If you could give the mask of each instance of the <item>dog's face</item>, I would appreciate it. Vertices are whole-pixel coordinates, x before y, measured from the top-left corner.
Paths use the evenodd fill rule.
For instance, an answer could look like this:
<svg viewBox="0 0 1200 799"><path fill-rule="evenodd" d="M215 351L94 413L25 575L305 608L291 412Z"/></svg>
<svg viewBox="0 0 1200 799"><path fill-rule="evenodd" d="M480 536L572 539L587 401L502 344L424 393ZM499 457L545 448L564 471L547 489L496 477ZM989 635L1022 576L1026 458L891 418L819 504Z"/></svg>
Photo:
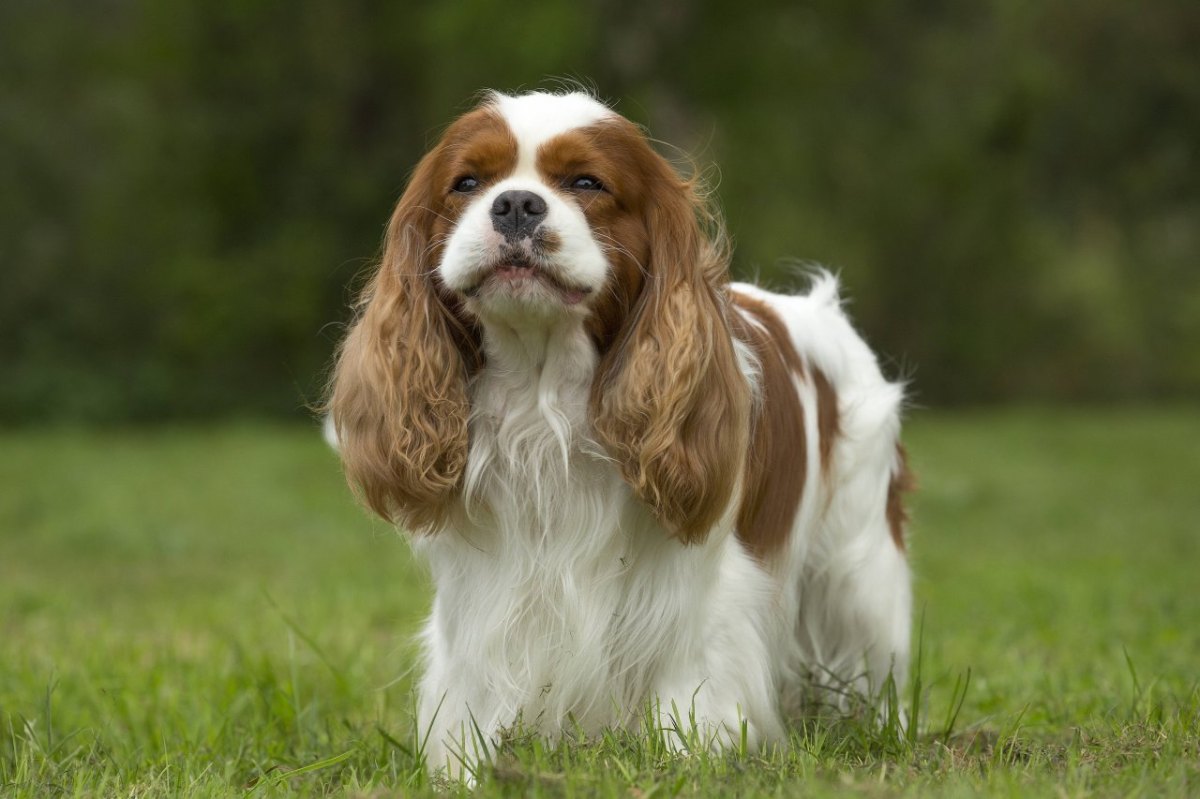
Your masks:
<svg viewBox="0 0 1200 799"><path fill-rule="evenodd" d="M688 202L675 171L651 149L638 128L587 95L530 94L517 97L498 95L452 124L418 173L428 182L424 189L431 213L430 261L439 283L455 296L457 307L474 320L536 321L568 314L584 319L598 342L611 341L641 290L651 255L654 223L647 216L647 202L667 191L670 203Z"/></svg>
<svg viewBox="0 0 1200 799"><path fill-rule="evenodd" d="M445 187L447 216L456 220L437 268L443 284L467 299L466 306L473 311L509 317L524 314L555 314L574 308L598 293L608 278L608 259L587 215L597 216L617 203L608 185L598 176L606 171L602 153L583 144L584 134L570 132L611 119L611 112L586 97L576 95L574 103L544 95L501 99L477 119L466 120L460 144L452 148L445 173L452 176Z"/></svg>

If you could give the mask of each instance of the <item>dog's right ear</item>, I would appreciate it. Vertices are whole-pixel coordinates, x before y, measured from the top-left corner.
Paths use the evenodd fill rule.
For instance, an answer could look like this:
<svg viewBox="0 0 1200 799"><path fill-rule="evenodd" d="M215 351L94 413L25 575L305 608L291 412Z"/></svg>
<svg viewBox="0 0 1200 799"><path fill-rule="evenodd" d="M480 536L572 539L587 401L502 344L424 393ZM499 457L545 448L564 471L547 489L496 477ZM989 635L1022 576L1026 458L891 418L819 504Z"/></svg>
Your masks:
<svg viewBox="0 0 1200 799"><path fill-rule="evenodd" d="M478 334L459 312L455 298L438 282L432 255L437 149L424 157L390 219L381 263L357 301L358 314L337 354L327 406L336 432L337 446L349 483L375 514L417 532L432 532L444 525L450 505L460 488L468 450L468 419L467 378L480 359Z"/></svg>

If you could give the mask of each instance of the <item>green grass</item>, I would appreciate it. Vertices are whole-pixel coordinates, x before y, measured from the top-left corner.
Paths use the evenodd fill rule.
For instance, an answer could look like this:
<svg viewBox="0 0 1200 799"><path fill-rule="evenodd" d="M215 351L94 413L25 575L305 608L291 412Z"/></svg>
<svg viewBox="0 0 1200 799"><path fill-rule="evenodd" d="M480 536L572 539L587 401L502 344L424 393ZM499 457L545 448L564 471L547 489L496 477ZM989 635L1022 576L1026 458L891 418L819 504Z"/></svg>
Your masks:
<svg viewBox="0 0 1200 799"><path fill-rule="evenodd" d="M430 599L427 581L399 537L355 508L316 430L259 425L123 432L43 431L0 433L0 796L385 795L434 792L418 763L411 711L413 635ZM772 755L671 757L659 745L626 735L552 748L519 737L505 745L495 766L482 773L479 795L893 795L1200 795L1200 412L1177 410L917 414L906 434L921 479L912 544L919 612L923 620L917 730L815 721L796 728L790 748Z"/></svg>

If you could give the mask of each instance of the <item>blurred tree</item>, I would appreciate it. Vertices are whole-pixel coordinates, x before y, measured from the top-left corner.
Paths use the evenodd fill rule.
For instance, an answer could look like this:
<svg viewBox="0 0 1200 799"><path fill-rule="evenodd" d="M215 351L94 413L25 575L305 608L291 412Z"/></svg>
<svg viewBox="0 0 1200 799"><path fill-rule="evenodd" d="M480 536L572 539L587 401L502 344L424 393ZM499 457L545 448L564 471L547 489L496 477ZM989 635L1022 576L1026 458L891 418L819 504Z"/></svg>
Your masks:
<svg viewBox="0 0 1200 799"><path fill-rule="evenodd" d="M373 256L383 224L412 167L438 130L486 86L510 90L558 85L550 75L585 80L660 138L719 166L719 195L738 243L736 271L784 288L802 282L788 256L822 261L842 271L859 323L900 372L913 372L920 402L1194 396L1200 389L1200 164L1200 6L1190 0L1057 0L1053 3L894 3L560 0L514 10L493 0L391 4L152 0L12 0L0 11L0 419L144 419L236 413L289 414L316 399L353 283Z"/></svg>

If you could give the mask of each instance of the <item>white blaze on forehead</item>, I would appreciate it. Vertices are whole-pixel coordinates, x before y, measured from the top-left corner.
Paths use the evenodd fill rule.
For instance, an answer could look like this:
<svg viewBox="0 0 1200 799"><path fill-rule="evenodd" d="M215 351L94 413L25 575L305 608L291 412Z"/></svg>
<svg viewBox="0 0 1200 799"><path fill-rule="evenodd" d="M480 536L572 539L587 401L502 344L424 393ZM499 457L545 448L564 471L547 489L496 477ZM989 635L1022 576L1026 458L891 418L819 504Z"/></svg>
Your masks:
<svg viewBox="0 0 1200 799"><path fill-rule="evenodd" d="M511 130L518 144L518 172L532 170L535 165L537 149L545 142L560 134L612 117L615 113L593 98L581 92L562 94L539 92L515 96L496 93L493 97L494 105Z"/></svg>

